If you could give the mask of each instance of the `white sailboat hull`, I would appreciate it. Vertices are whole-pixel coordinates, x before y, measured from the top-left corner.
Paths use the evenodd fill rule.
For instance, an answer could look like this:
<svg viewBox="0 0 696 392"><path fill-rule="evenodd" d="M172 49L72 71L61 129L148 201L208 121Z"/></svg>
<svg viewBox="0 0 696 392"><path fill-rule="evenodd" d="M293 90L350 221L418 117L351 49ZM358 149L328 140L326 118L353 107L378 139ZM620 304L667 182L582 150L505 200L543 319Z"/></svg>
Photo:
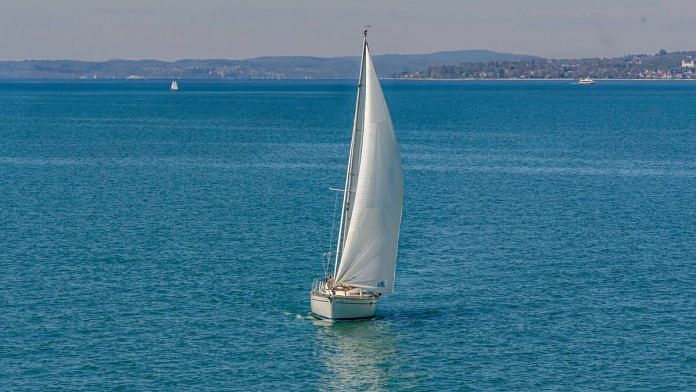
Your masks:
<svg viewBox="0 0 696 392"><path fill-rule="evenodd" d="M353 320L374 318L376 312L378 297L374 295L361 297L357 296L353 297L349 296L343 297L327 295L319 292L311 292L311 311L313 315L320 318L330 320Z"/></svg>

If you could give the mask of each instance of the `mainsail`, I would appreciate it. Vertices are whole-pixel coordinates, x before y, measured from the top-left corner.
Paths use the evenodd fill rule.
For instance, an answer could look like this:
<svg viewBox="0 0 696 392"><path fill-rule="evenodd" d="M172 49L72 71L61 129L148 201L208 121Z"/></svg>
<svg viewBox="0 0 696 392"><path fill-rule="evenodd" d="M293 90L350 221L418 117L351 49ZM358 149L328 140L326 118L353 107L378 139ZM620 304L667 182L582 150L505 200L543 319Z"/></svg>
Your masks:
<svg viewBox="0 0 696 392"><path fill-rule="evenodd" d="M391 119L366 41L362 61L355 118L338 243L336 273L334 285L344 284L349 286L369 289L381 293L389 293L393 291L399 232L403 202L403 176L399 151Z"/></svg>

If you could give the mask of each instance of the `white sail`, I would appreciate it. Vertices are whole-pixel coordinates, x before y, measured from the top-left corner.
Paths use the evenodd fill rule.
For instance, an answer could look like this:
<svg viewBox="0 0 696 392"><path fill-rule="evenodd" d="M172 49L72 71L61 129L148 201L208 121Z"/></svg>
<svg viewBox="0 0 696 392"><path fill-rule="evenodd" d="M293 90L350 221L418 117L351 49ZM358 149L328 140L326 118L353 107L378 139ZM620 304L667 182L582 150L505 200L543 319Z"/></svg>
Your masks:
<svg viewBox="0 0 696 392"><path fill-rule="evenodd" d="M344 227L343 245L335 279L335 285L343 284L355 287L364 288L381 293L389 293L393 291L399 232L403 202L403 178L401 160L391 118L366 43L361 76L359 95L364 93L364 99L359 98L357 104L352 156L348 177L353 176L353 181L349 181Z"/></svg>
<svg viewBox="0 0 696 392"><path fill-rule="evenodd" d="M179 89L178 86L178 84L176 80L173 80L170 89L173 91L175 91Z"/></svg>

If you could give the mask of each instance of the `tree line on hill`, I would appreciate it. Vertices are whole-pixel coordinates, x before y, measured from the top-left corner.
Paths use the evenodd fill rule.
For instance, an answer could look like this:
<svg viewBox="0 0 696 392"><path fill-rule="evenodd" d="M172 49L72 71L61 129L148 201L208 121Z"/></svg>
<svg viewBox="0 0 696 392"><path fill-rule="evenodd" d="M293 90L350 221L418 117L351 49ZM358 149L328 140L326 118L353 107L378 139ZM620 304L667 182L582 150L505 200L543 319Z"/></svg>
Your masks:
<svg viewBox="0 0 696 392"><path fill-rule="evenodd" d="M696 51L674 52L669 53L663 50L653 55L643 54L612 58L556 59L533 59L517 61L494 61L475 63L461 63L454 65L431 66L424 70L412 72L403 72L392 75L397 78L464 79L575 79L586 77L612 79L696 79L696 70L693 66L693 60L696 56Z"/></svg>

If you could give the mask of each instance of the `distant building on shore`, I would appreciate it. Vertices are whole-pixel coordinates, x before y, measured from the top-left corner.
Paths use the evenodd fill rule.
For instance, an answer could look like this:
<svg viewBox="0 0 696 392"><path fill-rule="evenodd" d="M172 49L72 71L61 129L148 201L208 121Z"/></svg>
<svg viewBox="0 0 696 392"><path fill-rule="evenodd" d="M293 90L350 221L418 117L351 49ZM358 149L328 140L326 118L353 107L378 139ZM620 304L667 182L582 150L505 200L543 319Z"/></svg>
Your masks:
<svg viewBox="0 0 696 392"><path fill-rule="evenodd" d="M695 59L689 58L682 60L681 65L682 68L696 68L696 66L694 60Z"/></svg>

